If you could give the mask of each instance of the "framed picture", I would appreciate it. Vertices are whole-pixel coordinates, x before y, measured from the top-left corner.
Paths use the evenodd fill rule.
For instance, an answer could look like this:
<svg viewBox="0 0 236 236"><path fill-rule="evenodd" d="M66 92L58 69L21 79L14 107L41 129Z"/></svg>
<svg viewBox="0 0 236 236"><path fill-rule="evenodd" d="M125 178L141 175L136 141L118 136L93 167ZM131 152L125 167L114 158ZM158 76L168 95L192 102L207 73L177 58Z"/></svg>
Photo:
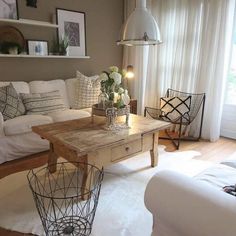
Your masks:
<svg viewBox="0 0 236 236"><path fill-rule="evenodd" d="M49 54L48 47L48 43L47 41L37 40L27 40L27 42L28 54L30 55L47 56Z"/></svg>
<svg viewBox="0 0 236 236"><path fill-rule="evenodd" d="M18 9L17 0L0 0L0 18L9 19L19 19L18 14Z"/></svg>
<svg viewBox="0 0 236 236"><path fill-rule="evenodd" d="M62 40L66 40L68 41L67 54L69 56L85 56L86 54L86 24L85 13L83 12L73 11L61 9L57 9L57 24L59 25L58 30L58 36L59 44Z"/></svg>

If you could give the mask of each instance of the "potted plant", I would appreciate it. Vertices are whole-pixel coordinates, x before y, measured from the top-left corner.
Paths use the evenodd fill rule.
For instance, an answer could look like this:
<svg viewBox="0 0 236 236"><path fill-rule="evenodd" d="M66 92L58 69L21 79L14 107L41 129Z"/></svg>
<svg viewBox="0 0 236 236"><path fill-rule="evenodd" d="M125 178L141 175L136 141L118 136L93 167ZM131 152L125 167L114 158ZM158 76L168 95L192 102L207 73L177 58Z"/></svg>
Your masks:
<svg viewBox="0 0 236 236"><path fill-rule="evenodd" d="M59 45L58 52L59 50L59 55L67 55L67 49L69 45L69 41L67 36L65 34L64 38L63 35L59 42L59 43L58 47Z"/></svg>
<svg viewBox="0 0 236 236"><path fill-rule="evenodd" d="M9 42L5 41L0 44L0 49L1 53L6 54L11 54L16 55L22 52L22 48L18 43L14 42Z"/></svg>

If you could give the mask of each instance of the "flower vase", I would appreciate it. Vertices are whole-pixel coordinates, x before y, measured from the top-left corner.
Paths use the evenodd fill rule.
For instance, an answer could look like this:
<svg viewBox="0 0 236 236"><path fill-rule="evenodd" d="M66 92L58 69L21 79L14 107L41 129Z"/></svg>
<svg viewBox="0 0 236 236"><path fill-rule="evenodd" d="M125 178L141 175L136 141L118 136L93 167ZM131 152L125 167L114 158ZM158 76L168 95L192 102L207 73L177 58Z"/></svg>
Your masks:
<svg viewBox="0 0 236 236"><path fill-rule="evenodd" d="M103 92L99 95L98 100L98 108L102 109L106 109L107 107L107 106L109 99L109 95L108 97L107 93Z"/></svg>
<svg viewBox="0 0 236 236"><path fill-rule="evenodd" d="M106 108L113 108L114 106L114 101L112 100L108 100L107 103Z"/></svg>
<svg viewBox="0 0 236 236"><path fill-rule="evenodd" d="M128 94L128 90L126 90L125 90L123 95L122 93L122 99L123 103L125 106L129 105L130 101L130 98Z"/></svg>

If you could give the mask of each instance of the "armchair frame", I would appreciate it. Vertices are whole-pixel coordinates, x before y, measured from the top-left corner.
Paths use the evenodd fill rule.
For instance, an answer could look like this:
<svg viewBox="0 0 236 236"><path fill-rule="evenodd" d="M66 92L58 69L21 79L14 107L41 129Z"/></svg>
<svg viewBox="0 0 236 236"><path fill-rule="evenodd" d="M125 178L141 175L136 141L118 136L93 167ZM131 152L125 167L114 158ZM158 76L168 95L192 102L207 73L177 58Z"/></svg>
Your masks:
<svg viewBox="0 0 236 236"><path fill-rule="evenodd" d="M169 121L174 125L178 125L178 136L176 137L171 136L171 135L166 128L165 132L167 136L168 137L161 136L158 138L162 139L166 139L171 140L176 149L178 150L180 145L180 141L184 140L185 141L199 141L201 137L202 133L203 119L204 118L205 102L206 97L205 93L189 93L171 89L167 89L166 97L172 97L176 96L180 97L187 96L191 96L192 98L189 114L190 118L188 122L184 119L184 115L179 117L178 119L173 120ZM199 112L201 112L200 123L199 132L197 137L183 136L182 133L182 127L185 126L189 126L195 119ZM148 115L154 119L163 120L162 112L160 109L148 107L145 107L144 114L145 118Z"/></svg>

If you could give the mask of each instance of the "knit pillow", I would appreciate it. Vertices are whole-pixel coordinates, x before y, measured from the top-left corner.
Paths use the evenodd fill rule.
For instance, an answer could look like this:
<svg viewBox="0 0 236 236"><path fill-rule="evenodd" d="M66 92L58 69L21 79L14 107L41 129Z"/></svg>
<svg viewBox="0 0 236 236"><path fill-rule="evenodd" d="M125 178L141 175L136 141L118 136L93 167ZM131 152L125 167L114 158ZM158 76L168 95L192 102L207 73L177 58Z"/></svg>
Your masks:
<svg viewBox="0 0 236 236"><path fill-rule="evenodd" d="M21 97L26 109L27 114L40 114L44 115L52 112L65 110L66 108L65 104L59 91L52 91L54 92L41 93L37 93L27 94L21 93Z"/></svg>
<svg viewBox="0 0 236 236"><path fill-rule="evenodd" d="M73 108L76 109L88 108L97 103L98 101L98 97L101 91L100 90L100 81L99 76L96 76L88 77L84 75L77 71L76 91L76 92L75 102Z"/></svg>
<svg viewBox="0 0 236 236"><path fill-rule="evenodd" d="M0 112L2 113L4 121L7 120L20 116L25 114L25 108L20 98L12 84L10 83L8 86L0 87Z"/></svg>
<svg viewBox="0 0 236 236"><path fill-rule="evenodd" d="M162 115L161 115L164 120L171 121L176 121L180 119L182 115L182 121L185 122L189 122L190 116L189 118L189 114L191 103L191 96L186 96L188 97L163 97L160 99L161 105L160 105L162 113Z"/></svg>

